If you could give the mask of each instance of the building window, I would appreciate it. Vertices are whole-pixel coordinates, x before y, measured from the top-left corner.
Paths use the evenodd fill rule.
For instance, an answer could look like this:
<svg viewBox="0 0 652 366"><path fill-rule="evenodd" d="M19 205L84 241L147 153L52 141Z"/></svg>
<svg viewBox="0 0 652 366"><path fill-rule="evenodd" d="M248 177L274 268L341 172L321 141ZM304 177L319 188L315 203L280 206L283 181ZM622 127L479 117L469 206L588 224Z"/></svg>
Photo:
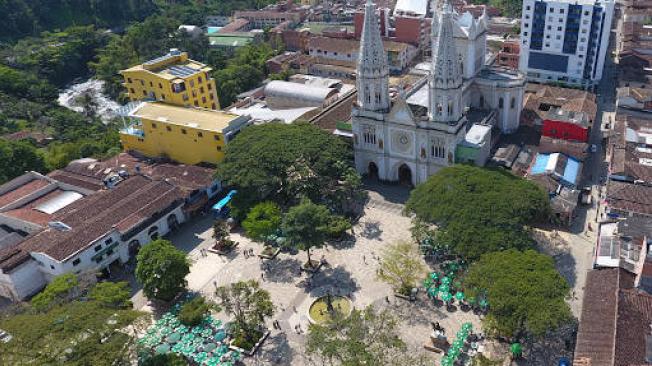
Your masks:
<svg viewBox="0 0 652 366"><path fill-rule="evenodd" d="M204 92L204 87L200 87L200 93L203 94Z"/></svg>
<svg viewBox="0 0 652 366"><path fill-rule="evenodd" d="M105 242L105 245L108 245L112 243L113 241L113 239L112 238L108 238Z"/></svg>
<svg viewBox="0 0 652 366"><path fill-rule="evenodd" d="M102 260L103 258L103 256L98 256L100 257L97 257L94 261L99 264Z"/></svg>
<svg viewBox="0 0 652 366"><path fill-rule="evenodd" d="M131 94L134 94L135 92L136 91L132 88L129 89Z"/></svg>
<svg viewBox="0 0 652 366"><path fill-rule="evenodd" d="M99 252L100 251L102 247L101 244L96 246L95 245L94 250L95 252Z"/></svg>
<svg viewBox="0 0 652 366"><path fill-rule="evenodd" d="M560 14L564 14L564 9L560 9L559 12Z"/></svg>
<svg viewBox="0 0 652 366"><path fill-rule="evenodd" d="M209 82L209 84L207 84L207 88L210 92L212 90L212 86Z"/></svg>
<svg viewBox="0 0 652 366"><path fill-rule="evenodd" d="M563 30L562 29L562 27L560 26L556 29L559 31Z"/></svg>
<svg viewBox="0 0 652 366"><path fill-rule="evenodd" d="M142 86L144 86L145 85L143 80L140 80L141 87Z"/></svg>
<svg viewBox="0 0 652 366"><path fill-rule="evenodd" d="M149 83L150 87L153 87L153 82L150 81Z"/></svg>
<svg viewBox="0 0 652 366"><path fill-rule="evenodd" d="M195 107L198 107L199 105L198 101L196 99L193 104L194 104Z"/></svg>
<svg viewBox="0 0 652 366"><path fill-rule="evenodd" d="M203 133L202 132L198 132L197 136L198 134L198 137L202 138L200 137L203 137Z"/></svg>
<svg viewBox="0 0 652 366"><path fill-rule="evenodd" d="M217 151L221 151L222 149L222 147L221 146L217 146L216 149Z"/></svg>
<svg viewBox="0 0 652 366"><path fill-rule="evenodd" d="M198 79L198 83L202 83L203 80L201 76L199 76Z"/></svg>
<svg viewBox="0 0 652 366"><path fill-rule="evenodd" d="M214 100L214 95L213 94L209 94L210 100Z"/></svg>
<svg viewBox="0 0 652 366"><path fill-rule="evenodd" d="M214 103L212 103L212 109L216 109L216 104ZM212 97L211 99L213 99Z"/></svg>
<svg viewBox="0 0 652 366"><path fill-rule="evenodd" d="M527 36L528 34L528 32L523 32L523 36Z"/></svg>
<svg viewBox="0 0 652 366"><path fill-rule="evenodd" d="M526 6L526 10L531 10L531 8L528 4L528 6Z"/></svg>
<svg viewBox="0 0 652 366"><path fill-rule="evenodd" d="M206 98L204 95L202 98L202 103L205 104L206 102Z"/></svg>
<svg viewBox="0 0 652 366"><path fill-rule="evenodd" d="M163 100L167 99L166 98L165 94L161 94L162 101Z"/></svg>
<svg viewBox="0 0 652 366"><path fill-rule="evenodd" d="M375 145L376 144L376 140L375 129L372 127L366 126L363 131L363 141L367 144Z"/></svg>
<svg viewBox="0 0 652 366"><path fill-rule="evenodd" d="M76 266L80 264L81 260L82 259L78 258L76 259L72 262L73 266Z"/></svg>
<svg viewBox="0 0 652 366"><path fill-rule="evenodd" d="M530 19L530 17L531 16L527 15L526 14L525 19Z"/></svg>
<svg viewBox="0 0 652 366"><path fill-rule="evenodd" d="M147 96L147 92L144 90L142 91L143 95L143 96Z"/></svg>
<svg viewBox="0 0 652 366"><path fill-rule="evenodd" d="M158 83L159 88L162 89L163 87L161 83Z"/></svg>
<svg viewBox="0 0 652 366"><path fill-rule="evenodd" d="M113 249L109 249L108 251L107 249L106 255L109 256L113 254Z"/></svg>
<svg viewBox="0 0 652 366"><path fill-rule="evenodd" d="M131 78L127 78L128 83L132 83L132 79Z"/></svg>
<svg viewBox="0 0 652 366"><path fill-rule="evenodd" d="M501 108L501 110L504 106L504 101L502 97L500 98L499 99L499 108Z"/></svg>
<svg viewBox="0 0 652 366"><path fill-rule="evenodd" d="M216 141L220 141L220 136L218 135L214 135L214 140Z"/></svg>
<svg viewBox="0 0 652 366"><path fill-rule="evenodd" d="M551 30L551 26L549 26L551 25L547 26L547 30Z"/></svg>
<svg viewBox="0 0 652 366"><path fill-rule="evenodd" d="M53 271L55 269L54 265L50 265L50 267Z"/></svg>
<svg viewBox="0 0 652 366"><path fill-rule="evenodd" d="M187 134L187 133L186 129L181 129L182 134Z"/></svg>
<svg viewBox="0 0 652 366"><path fill-rule="evenodd" d="M515 108L515 101L516 101L514 97L512 97L510 103L510 108L513 109Z"/></svg>
<svg viewBox="0 0 652 366"><path fill-rule="evenodd" d="M589 11L584 11L584 15L587 16L589 15Z"/></svg>
<svg viewBox="0 0 652 366"><path fill-rule="evenodd" d="M554 13L554 8L550 8L549 12L552 13Z"/></svg>
<svg viewBox="0 0 652 366"><path fill-rule="evenodd" d="M152 123L151 125L153 129L156 129L157 127L156 123Z"/></svg>
<svg viewBox="0 0 652 366"><path fill-rule="evenodd" d="M166 130L169 132L173 131L171 130L173 129L169 126L166 126Z"/></svg>

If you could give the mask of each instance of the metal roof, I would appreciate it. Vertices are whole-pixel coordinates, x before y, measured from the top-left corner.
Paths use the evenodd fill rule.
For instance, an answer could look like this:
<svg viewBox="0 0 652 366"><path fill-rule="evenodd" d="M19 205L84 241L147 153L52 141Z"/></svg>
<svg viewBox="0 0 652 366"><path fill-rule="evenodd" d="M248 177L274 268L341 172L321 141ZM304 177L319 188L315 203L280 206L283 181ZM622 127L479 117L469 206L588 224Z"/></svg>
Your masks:
<svg viewBox="0 0 652 366"><path fill-rule="evenodd" d="M394 12L399 12L410 13L418 15L426 15L427 12L428 2L427 0L398 0L395 7Z"/></svg>
<svg viewBox="0 0 652 366"><path fill-rule="evenodd" d="M323 87L311 86L303 84L276 80L267 83L264 89L264 94L267 96L289 98L321 104L330 96L337 93L336 89Z"/></svg>
<svg viewBox="0 0 652 366"><path fill-rule="evenodd" d="M77 192L73 191L65 191L51 199L36 206L34 209L47 214L52 214L67 206L83 197L83 195Z"/></svg>

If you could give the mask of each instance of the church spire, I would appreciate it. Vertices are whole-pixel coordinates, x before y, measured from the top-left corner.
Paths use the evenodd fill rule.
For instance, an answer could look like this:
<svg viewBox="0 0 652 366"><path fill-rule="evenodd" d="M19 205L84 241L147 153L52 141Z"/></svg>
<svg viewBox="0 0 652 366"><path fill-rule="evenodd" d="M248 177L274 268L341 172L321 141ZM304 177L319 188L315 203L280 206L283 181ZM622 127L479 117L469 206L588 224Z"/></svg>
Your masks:
<svg viewBox="0 0 652 366"><path fill-rule="evenodd" d="M430 102L429 112L431 121L446 122L458 122L462 116L461 106L462 100L462 76L461 63L453 34L453 11L449 0L445 0L438 17L436 33L431 41L432 45L432 60L429 84Z"/></svg>
<svg viewBox="0 0 652 366"><path fill-rule="evenodd" d="M458 54L453 36L453 15L451 3L447 0L444 4L437 24L438 28L436 32L435 37L432 41L432 68L435 87L445 89L456 88L460 86L462 82L460 63ZM435 25L435 20L432 24Z"/></svg>
<svg viewBox="0 0 652 366"><path fill-rule="evenodd" d="M357 67L357 87L358 105L360 109L370 111L384 111L389 110L389 72L387 63L387 59L380 33L379 24L376 14L375 7L371 0L367 0L365 7L365 11L363 27L361 36Z"/></svg>

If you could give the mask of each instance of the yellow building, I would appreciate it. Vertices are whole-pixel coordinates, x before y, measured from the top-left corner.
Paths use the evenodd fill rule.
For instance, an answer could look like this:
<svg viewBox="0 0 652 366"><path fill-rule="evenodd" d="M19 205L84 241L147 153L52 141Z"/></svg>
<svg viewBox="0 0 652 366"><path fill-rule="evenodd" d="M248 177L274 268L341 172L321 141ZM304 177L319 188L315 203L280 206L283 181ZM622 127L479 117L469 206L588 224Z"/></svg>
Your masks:
<svg viewBox="0 0 652 366"><path fill-rule="evenodd" d="M210 77L211 68L199 62L189 59L187 53L172 49L168 54L119 72L124 76L124 85L127 90L130 100L153 100L180 106L198 107L216 110L220 108L217 96L215 80Z"/></svg>
<svg viewBox="0 0 652 366"><path fill-rule="evenodd" d="M127 124L120 132L121 141L125 150L134 150L150 157L167 157L180 163L189 164L207 163L216 164L224 158L224 146L244 127L249 123L251 117L234 115L226 112L205 109L180 107L156 102L132 103L132 109L125 112Z"/></svg>

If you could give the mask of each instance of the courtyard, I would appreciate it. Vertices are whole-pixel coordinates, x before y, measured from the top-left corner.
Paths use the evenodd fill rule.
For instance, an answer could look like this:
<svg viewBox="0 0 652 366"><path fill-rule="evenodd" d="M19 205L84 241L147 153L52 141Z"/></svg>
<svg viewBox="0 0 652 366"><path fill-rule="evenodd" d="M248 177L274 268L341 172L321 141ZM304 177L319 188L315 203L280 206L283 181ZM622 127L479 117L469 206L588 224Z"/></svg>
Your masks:
<svg viewBox="0 0 652 366"><path fill-rule="evenodd" d="M262 250L263 246L243 236L239 228L232 232L231 239L239 243L237 249L228 255L223 256L206 251L213 243L212 234L213 218L206 216L192 221L168 237L178 248L186 251L191 262L191 271L187 278L189 290L198 292L209 299L214 299L214 292L217 287L243 280L256 279L265 290L269 291L276 306L275 316L269 319L267 324L272 333L255 356L244 360L247 365L310 365L304 350L305 337L309 325L308 310L314 299L329 294L348 296L358 309L373 305L377 310L388 309L399 319L401 335L413 354L424 354L436 361L442 356L422 348L432 332L431 322L438 322L452 341L455 334L461 327L463 323L470 322L476 331L481 330L479 317L471 312L457 310L450 312L443 307L435 307L423 294L414 302L396 298L390 286L376 278L381 253L386 245L402 239L410 239L410 218L402 215L403 207L402 203L407 197L408 189L392 186L369 191L369 198L362 217L353 229L354 235L345 240L311 251L311 256L316 259L323 258L327 263L313 276L300 271L300 266L305 260L305 253L280 253L275 259L263 260L257 256ZM136 308L147 308L147 302L140 291L132 297ZM274 320L280 324L281 330L272 328Z"/></svg>

